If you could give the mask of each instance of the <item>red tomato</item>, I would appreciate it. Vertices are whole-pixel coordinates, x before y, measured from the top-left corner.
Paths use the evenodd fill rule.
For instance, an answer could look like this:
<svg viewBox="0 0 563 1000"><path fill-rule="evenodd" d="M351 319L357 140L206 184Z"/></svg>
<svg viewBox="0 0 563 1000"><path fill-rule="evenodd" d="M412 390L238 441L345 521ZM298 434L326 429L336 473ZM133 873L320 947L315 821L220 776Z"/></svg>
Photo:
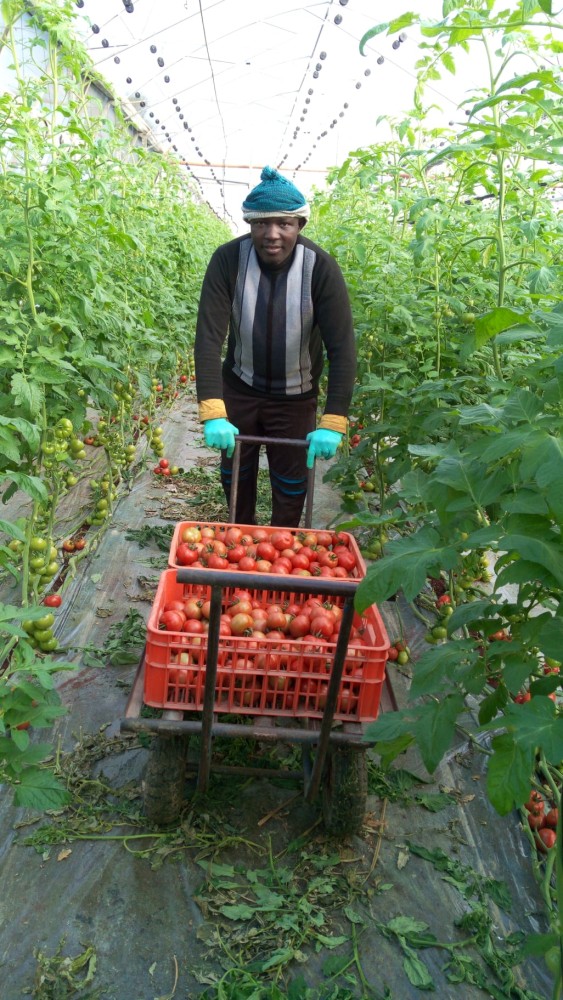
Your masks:
<svg viewBox="0 0 563 1000"><path fill-rule="evenodd" d="M68 552L74 552L76 547L75 542L71 539L67 539L62 543L62 547L63 551Z"/></svg>
<svg viewBox="0 0 563 1000"><path fill-rule="evenodd" d="M284 549L292 549L294 540L293 536L289 530L281 529L272 531L270 538L271 543L278 551L282 551Z"/></svg>
<svg viewBox="0 0 563 1000"><path fill-rule="evenodd" d="M250 614L244 613L236 613L231 619L231 626L232 634L236 636L247 635L251 635L254 624L254 621Z"/></svg>
<svg viewBox="0 0 563 1000"><path fill-rule="evenodd" d="M331 571L335 579L348 579L349 575L349 571L342 566L338 565Z"/></svg>
<svg viewBox="0 0 563 1000"><path fill-rule="evenodd" d="M289 574L292 576L311 577L310 570L299 567L294 567Z"/></svg>
<svg viewBox="0 0 563 1000"><path fill-rule="evenodd" d="M169 461L165 458L161 458L158 464L159 464L160 468L163 469L167 469L169 466Z"/></svg>
<svg viewBox="0 0 563 1000"><path fill-rule="evenodd" d="M201 603L193 597L192 599L186 600L183 606L183 610L186 618L192 620L196 619L200 620L203 616Z"/></svg>
<svg viewBox="0 0 563 1000"><path fill-rule="evenodd" d="M232 636L232 631L230 623L224 622L226 621L221 621L219 627L219 636Z"/></svg>
<svg viewBox="0 0 563 1000"><path fill-rule="evenodd" d="M310 561L305 554L304 556L301 551L293 554L292 561L292 568L304 569L309 570Z"/></svg>
<svg viewBox="0 0 563 1000"><path fill-rule="evenodd" d="M62 602L62 597L58 594L51 594L53 595L48 595L42 600L42 604L48 607L57 608L61 606Z"/></svg>
<svg viewBox="0 0 563 1000"><path fill-rule="evenodd" d="M207 558L207 566L211 569L222 570L228 568L228 563L226 558L217 554L218 553L212 552Z"/></svg>
<svg viewBox="0 0 563 1000"><path fill-rule="evenodd" d="M238 613L251 615L253 608L250 597L247 598L242 598L229 606L227 609L227 613L231 619Z"/></svg>
<svg viewBox="0 0 563 1000"><path fill-rule="evenodd" d="M387 658L391 661L396 661L399 655L399 651L393 646L392 645L388 651L387 656Z"/></svg>
<svg viewBox="0 0 563 1000"><path fill-rule="evenodd" d="M323 638L330 639L333 633L334 627L334 622L329 619L329 618L319 615L311 620L311 631L314 636Z"/></svg>
<svg viewBox="0 0 563 1000"><path fill-rule="evenodd" d="M540 842L538 845L542 849L541 844L543 848L548 850L554 847L556 843L556 833L554 830L547 828L541 828L538 833L538 837Z"/></svg>
<svg viewBox="0 0 563 1000"><path fill-rule="evenodd" d="M190 544L186 543L180 543L177 548L176 553L176 561L181 565L192 565L198 558L199 553L198 553L197 549Z"/></svg>
<svg viewBox="0 0 563 1000"><path fill-rule="evenodd" d="M159 622L159 628L162 629L172 631L181 631L185 621L185 615L179 611L164 611L160 617Z"/></svg>
<svg viewBox="0 0 563 1000"><path fill-rule="evenodd" d="M256 552L259 559L270 561L271 564L277 557L278 553L274 546L268 541L260 541L256 547Z"/></svg>
<svg viewBox="0 0 563 1000"><path fill-rule="evenodd" d="M212 548L212 552L222 557L227 557L227 546L223 541L215 539L211 544Z"/></svg>
<svg viewBox="0 0 563 1000"><path fill-rule="evenodd" d="M237 603L242 600L252 601L252 595L250 591L246 589L237 588L234 592L232 597L229 602L230 605L233 605Z"/></svg>
<svg viewBox="0 0 563 1000"><path fill-rule="evenodd" d="M252 541L256 543L267 541L269 537L269 531L265 528L257 527L252 529Z"/></svg>
<svg viewBox="0 0 563 1000"><path fill-rule="evenodd" d="M338 551L337 558L338 565L349 571L355 567L356 561L354 554L348 549L344 548L340 548Z"/></svg>
<svg viewBox="0 0 563 1000"><path fill-rule="evenodd" d="M202 634L204 631L203 622L199 619L187 619L184 624L181 631L192 634Z"/></svg>
<svg viewBox="0 0 563 1000"><path fill-rule="evenodd" d="M306 556L309 561L316 560L317 558L317 550L305 545L303 545L298 551L301 556Z"/></svg>
<svg viewBox="0 0 563 1000"><path fill-rule="evenodd" d="M269 573L271 571L272 563L265 559L258 559L256 562L256 571L265 573Z"/></svg>
<svg viewBox="0 0 563 1000"><path fill-rule="evenodd" d="M163 608L163 612L171 611L175 611L184 612L184 601L178 599L166 603Z"/></svg>
<svg viewBox="0 0 563 1000"><path fill-rule="evenodd" d="M320 530L316 532L317 544L319 546L325 546L327 547L332 544L332 532Z"/></svg>
<svg viewBox="0 0 563 1000"><path fill-rule="evenodd" d="M272 564L270 572L274 574L281 575L289 575L291 568L291 564L286 560L280 559L276 559Z"/></svg>
<svg viewBox="0 0 563 1000"><path fill-rule="evenodd" d="M300 540L304 546L315 547L318 543L318 536L316 532L308 531L301 536L300 535Z"/></svg>
<svg viewBox="0 0 563 1000"><path fill-rule="evenodd" d="M293 638L301 638L307 635L310 629L310 618L307 616L302 614L293 617L289 623L288 630L290 634Z"/></svg>
<svg viewBox="0 0 563 1000"><path fill-rule="evenodd" d="M558 822L558 808L552 808L545 814L545 824L549 827L556 829Z"/></svg>
<svg viewBox="0 0 563 1000"><path fill-rule="evenodd" d="M267 632L267 639L285 639L286 637L285 633L279 629L273 629Z"/></svg>
<svg viewBox="0 0 563 1000"><path fill-rule="evenodd" d="M215 538L215 529L210 526L205 526L201 528L200 534L201 538L207 540Z"/></svg>
<svg viewBox="0 0 563 1000"><path fill-rule="evenodd" d="M243 534L240 539L240 544L241 544L246 547L247 546L253 543L253 539L251 534Z"/></svg>
<svg viewBox="0 0 563 1000"><path fill-rule="evenodd" d="M240 544L237 544L232 547L228 549L227 555L227 559L229 563L239 563L241 559L245 556L246 552L245 547Z"/></svg>
<svg viewBox="0 0 563 1000"><path fill-rule="evenodd" d="M225 535L225 541L227 545L239 545L243 536L243 532L241 528L236 526L232 526L227 529Z"/></svg>
<svg viewBox="0 0 563 1000"><path fill-rule="evenodd" d="M238 563L239 569L245 572L253 572L256 568L256 560L250 556L246 555L240 559Z"/></svg>
<svg viewBox="0 0 563 1000"><path fill-rule="evenodd" d="M271 608L268 611L266 618L266 623L268 630L280 630L285 632L287 627L287 621L285 613L281 609Z"/></svg>
<svg viewBox="0 0 563 1000"><path fill-rule="evenodd" d="M322 553L319 557L318 560L321 567L326 567L333 568L338 565L338 558L337 554L333 551L328 551L326 553Z"/></svg>

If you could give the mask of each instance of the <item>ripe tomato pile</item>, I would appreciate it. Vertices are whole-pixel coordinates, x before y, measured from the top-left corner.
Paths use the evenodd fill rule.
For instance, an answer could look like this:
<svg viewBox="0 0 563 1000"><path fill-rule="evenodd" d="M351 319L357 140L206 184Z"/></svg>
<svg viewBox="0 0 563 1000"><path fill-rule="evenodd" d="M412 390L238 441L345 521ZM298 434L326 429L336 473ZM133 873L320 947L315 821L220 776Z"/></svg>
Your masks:
<svg viewBox="0 0 563 1000"><path fill-rule="evenodd" d="M219 654L215 697L217 710L258 710L278 714L298 712L319 717L326 706L329 676L334 658L334 646L342 617L342 610L337 603L315 597L268 602L266 592L237 589L224 602L220 623L221 644ZM165 604L159 618L159 629L187 633L185 645L171 647L167 678L167 699L169 703L191 704L195 709L202 707L206 665L206 635L209 625L210 597L188 595L184 599L171 600ZM372 640L359 619L351 633L336 710L337 718L352 718L358 711L363 687L366 663L373 662ZM377 714L380 685L372 685L367 695L373 701L373 716Z"/></svg>
<svg viewBox="0 0 563 1000"><path fill-rule="evenodd" d="M550 806L546 810L546 802L540 791L532 790L524 807L527 813L527 818L530 829L534 832L534 839L539 850L545 852L555 847L556 842L558 819L558 808Z"/></svg>
<svg viewBox="0 0 563 1000"><path fill-rule="evenodd" d="M344 579L363 575L364 567L352 547L355 543L347 533L324 530L294 531L282 528L253 527L248 529L234 525L198 525L188 524L179 526L177 542L172 552L173 564L177 566L190 566L194 568L224 569L268 573L285 576L315 576Z"/></svg>
<svg viewBox="0 0 563 1000"><path fill-rule="evenodd" d="M224 637L235 636L247 636L256 639L303 640L315 643L319 640L323 642L335 642L340 628L342 610L338 603L312 596L299 600L295 594L295 600L283 599L279 602L268 602L266 593L256 592L244 589L236 589L225 601L220 621L220 635ZM168 601L163 607L158 620L158 627L162 630L187 633L191 635L204 635L208 632L211 603L209 597L189 596ZM363 627L352 627L349 644L359 647L365 646Z"/></svg>

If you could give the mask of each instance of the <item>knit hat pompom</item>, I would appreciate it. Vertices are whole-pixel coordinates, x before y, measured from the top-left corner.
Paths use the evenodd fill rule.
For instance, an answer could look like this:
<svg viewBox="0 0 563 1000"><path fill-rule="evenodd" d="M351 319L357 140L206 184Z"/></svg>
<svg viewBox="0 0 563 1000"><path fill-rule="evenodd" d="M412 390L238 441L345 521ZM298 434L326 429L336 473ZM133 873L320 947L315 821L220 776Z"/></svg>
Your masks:
<svg viewBox="0 0 563 1000"><path fill-rule="evenodd" d="M266 166L261 172L261 183L251 190L242 206L244 220L249 222L258 219L273 216L285 216L308 219L310 212L310 208L303 194L297 189L293 183L282 176L276 169Z"/></svg>

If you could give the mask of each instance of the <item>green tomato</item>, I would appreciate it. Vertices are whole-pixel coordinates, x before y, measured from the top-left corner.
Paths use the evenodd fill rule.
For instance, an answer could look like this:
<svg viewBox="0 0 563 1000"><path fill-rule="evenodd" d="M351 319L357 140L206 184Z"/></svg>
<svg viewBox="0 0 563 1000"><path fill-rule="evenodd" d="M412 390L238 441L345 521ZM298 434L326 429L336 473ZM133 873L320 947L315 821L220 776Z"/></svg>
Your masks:
<svg viewBox="0 0 563 1000"><path fill-rule="evenodd" d="M31 569L36 571L44 569L45 564L45 559L41 556L35 556L30 559L29 564Z"/></svg>
<svg viewBox="0 0 563 1000"><path fill-rule="evenodd" d="M96 502L96 510L100 512L106 511L108 508L108 500L104 498L101 499Z"/></svg>
<svg viewBox="0 0 563 1000"><path fill-rule="evenodd" d="M40 618L35 620L35 630L42 630L51 628L55 621L55 617L52 613L48 613Z"/></svg>
<svg viewBox="0 0 563 1000"><path fill-rule="evenodd" d="M18 539L12 539L8 544L8 548L13 552L19 553L23 550L24 543Z"/></svg>
<svg viewBox="0 0 563 1000"><path fill-rule="evenodd" d="M41 445L41 450L45 456L51 456L55 454L56 448L55 443L49 442L43 442Z"/></svg>
<svg viewBox="0 0 563 1000"><path fill-rule="evenodd" d="M44 570L41 574L42 578L49 579L56 575L59 570L59 566L58 562L53 560L46 566Z"/></svg>
<svg viewBox="0 0 563 1000"><path fill-rule="evenodd" d="M48 628L46 629L36 629L34 633L34 637L37 642L41 643L46 642L50 640L54 637L53 634L52 629Z"/></svg>
<svg viewBox="0 0 563 1000"><path fill-rule="evenodd" d="M51 652L57 649L58 645L58 641L54 636L52 638L46 641L39 643L39 648L44 652Z"/></svg>
<svg viewBox="0 0 563 1000"><path fill-rule="evenodd" d="M435 626L432 630L432 635L435 639L440 640L447 638L447 629L442 626Z"/></svg>
<svg viewBox="0 0 563 1000"><path fill-rule="evenodd" d="M70 474L66 476L65 482L67 487L71 487L75 486L78 482L78 478L74 475Z"/></svg>
<svg viewBox="0 0 563 1000"><path fill-rule="evenodd" d="M38 536L33 536L30 541L30 548L32 551L41 552L46 550L47 546L47 540Z"/></svg>
<svg viewBox="0 0 563 1000"><path fill-rule="evenodd" d="M61 418L57 421L56 428L60 433L64 433L64 436L70 436L73 432L74 428L72 422L67 418Z"/></svg>
<svg viewBox="0 0 563 1000"><path fill-rule="evenodd" d="M400 651L397 658L397 662L401 665L406 665L409 661L409 654L405 651Z"/></svg>
<svg viewBox="0 0 563 1000"><path fill-rule="evenodd" d="M27 619L22 622L22 627L25 632L30 635L34 634L35 626L35 621L33 620Z"/></svg>

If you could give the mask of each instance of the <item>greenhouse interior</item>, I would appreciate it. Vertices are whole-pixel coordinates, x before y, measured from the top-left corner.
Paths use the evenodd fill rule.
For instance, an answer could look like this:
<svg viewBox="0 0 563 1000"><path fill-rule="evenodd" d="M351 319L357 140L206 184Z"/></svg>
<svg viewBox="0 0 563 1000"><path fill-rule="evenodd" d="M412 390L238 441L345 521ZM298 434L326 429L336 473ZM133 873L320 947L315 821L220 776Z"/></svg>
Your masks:
<svg viewBox="0 0 563 1000"><path fill-rule="evenodd" d="M0 600L1 1000L413 1000L428 992L443 1000L561 1000L563 996L563 825L558 822L563 776L563 271L563 162L562 9L552 0L317 0L2 0L0 7Z"/></svg>

